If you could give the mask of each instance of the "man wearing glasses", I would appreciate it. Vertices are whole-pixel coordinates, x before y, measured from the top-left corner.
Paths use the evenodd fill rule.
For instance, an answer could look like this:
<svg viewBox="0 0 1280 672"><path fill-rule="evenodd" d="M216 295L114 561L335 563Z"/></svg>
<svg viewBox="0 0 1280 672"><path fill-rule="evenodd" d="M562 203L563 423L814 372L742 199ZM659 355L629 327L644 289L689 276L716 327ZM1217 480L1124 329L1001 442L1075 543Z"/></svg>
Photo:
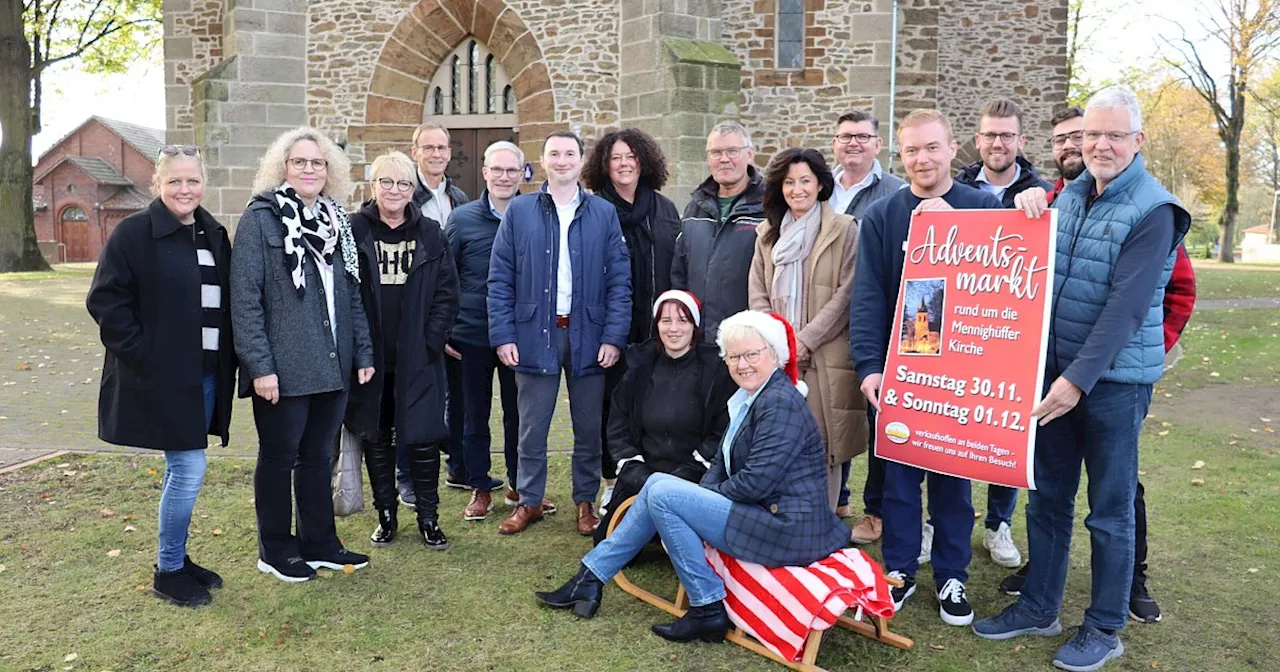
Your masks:
<svg viewBox="0 0 1280 672"><path fill-rule="evenodd" d="M839 117L837 130L832 142L832 148L838 164L833 173L836 181L831 200L834 208L860 221L870 204L906 186L905 180L884 172L877 157L883 146L883 141L878 135L879 120L868 111L854 110Z"/></svg>
<svg viewBox="0 0 1280 672"><path fill-rule="evenodd" d="M1022 130L1022 111L1014 101L1007 99L994 99L985 104L980 112L979 129L974 138L981 159L959 171L955 177L957 182L987 191L997 197L1005 208L1013 208L1015 196L1030 188L1049 189L1050 185L1039 176L1031 163L1021 155L1026 143ZM1008 568L1015 568L1022 564L1022 557L1011 536L1011 526L1017 500L1017 489L992 484L987 490L987 511L984 523L983 545L997 565Z"/></svg>
<svg viewBox="0 0 1280 672"><path fill-rule="evenodd" d="M750 136L743 126L726 121L715 126L707 139L706 154L711 174L693 193L683 215L682 230L677 240L671 275L671 288L689 291L703 301L704 340L714 343L720 320L748 308L748 274L755 249L756 227L763 219L763 178L753 164L755 153Z"/></svg>
<svg viewBox="0 0 1280 672"><path fill-rule="evenodd" d="M1037 174L1033 166L1021 153L1027 141L1022 132L1022 111L1014 101L1007 99L993 99L980 110L979 129L975 136L975 144L981 159L964 168L956 174L955 179L960 183L987 191L999 198L1005 208L1014 208L1013 199L1019 193L1031 187L1039 187L1048 191L1050 185ZM1013 567L1020 561L1013 561Z"/></svg>
<svg viewBox="0 0 1280 672"><path fill-rule="evenodd" d="M1164 364L1163 300L1165 287L1174 269L1177 247L1190 227L1191 216L1145 168L1140 151L1144 142L1141 109L1133 93L1114 86L1094 95L1085 109L1081 154L1087 170L1055 198L1059 216L1053 304L1044 379L1051 382L1032 414L1040 424L1036 439L1035 472L1038 489L1028 493L1027 522L1031 567L1017 602L997 615L974 623L974 632L985 639L1005 640L1024 635L1056 636L1063 630L1059 618L1067 575L1076 496L1081 480L1081 463L1087 472L1092 585L1091 600L1080 628L1055 654L1054 665L1067 670L1096 670L1125 651L1117 632L1127 623L1135 548L1135 506L1139 435ZM1022 205L1028 216L1038 217L1047 203L1043 198Z"/></svg>
<svg viewBox="0 0 1280 672"><path fill-rule="evenodd" d="M494 349L489 346L489 326L487 304L487 287L493 243L503 214L512 198L518 194L525 158L519 147L506 140L492 143L484 152L482 172L486 187L477 200L464 204L453 211L445 228L451 254L457 267L461 292L460 310L446 349L458 354L462 393L460 405L464 410L461 448L472 496L463 513L464 520L483 521L493 506L490 451L491 442L489 424L493 393L493 377L497 371L502 406L505 470L510 488L507 494L508 506L518 505L515 488L518 456L517 452L519 420L515 374L511 368L501 366ZM554 512L555 506L543 498L544 513Z"/></svg>
<svg viewBox="0 0 1280 672"><path fill-rule="evenodd" d="M450 136L447 129L437 123L428 122L419 126L412 136L412 155L417 167L417 180L412 201L421 209L423 216L443 227L454 209L468 202L469 198L462 190L448 180L445 171L451 159ZM462 458L462 431L464 410L461 403L453 403L452 399L460 399L462 394L460 369L458 363L460 356L453 348L446 348L446 366L448 374L448 419L450 434L446 449L448 456L445 486L457 489L468 489L469 476ZM412 503L411 489L406 491L407 469L398 467L398 479L402 498L407 505ZM490 482L492 488L502 484ZM406 466L402 459L401 466Z"/></svg>

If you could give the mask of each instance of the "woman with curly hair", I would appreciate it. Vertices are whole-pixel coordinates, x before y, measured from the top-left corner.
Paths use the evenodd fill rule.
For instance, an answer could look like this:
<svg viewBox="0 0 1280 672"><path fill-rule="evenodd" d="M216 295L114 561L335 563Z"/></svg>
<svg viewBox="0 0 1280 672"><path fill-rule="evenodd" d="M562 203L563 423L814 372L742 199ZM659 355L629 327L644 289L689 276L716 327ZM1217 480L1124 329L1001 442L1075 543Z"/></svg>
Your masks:
<svg viewBox="0 0 1280 672"><path fill-rule="evenodd" d="M822 155L814 149L792 149L780 151L765 170L763 206L766 219L757 226L757 242L749 274L748 295L750 309L777 312L794 325L796 332L796 359L808 390L807 401L826 447L826 464L831 508L836 509L842 463L866 450L868 435L866 404L853 371L849 346L850 304L858 228L854 218L836 212L829 200L834 190L834 178Z"/></svg>
<svg viewBox="0 0 1280 672"><path fill-rule="evenodd" d="M241 361L240 397L252 397L255 423L260 443L253 483L259 540L258 569L289 583L314 579L316 568L363 568L369 558L345 549L336 535L330 478L331 451L344 413L353 372L359 384L366 384L374 374L373 350L359 286L359 257L347 215L338 202L349 195L350 164L343 152L319 131L304 127L281 134L263 157L254 184L254 195L238 223L232 255L231 308L236 353ZM290 532L293 516L291 489L297 497L296 535Z"/></svg>
<svg viewBox="0 0 1280 672"><path fill-rule="evenodd" d="M627 345L646 341L654 337L653 319L649 312L656 298L670 288L670 272L675 251L675 242L680 230L680 215L673 202L658 192L666 182L668 175L662 150L656 140L639 129L629 128L606 133L595 145L583 171L584 185L615 206L630 259L632 286L632 315ZM607 484L601 500L601 514L605 514L617 476L616 462L611 453L608 432L611 394L627 368L621 360L619 365L606 369L602 430L602 473Z"/></svg>

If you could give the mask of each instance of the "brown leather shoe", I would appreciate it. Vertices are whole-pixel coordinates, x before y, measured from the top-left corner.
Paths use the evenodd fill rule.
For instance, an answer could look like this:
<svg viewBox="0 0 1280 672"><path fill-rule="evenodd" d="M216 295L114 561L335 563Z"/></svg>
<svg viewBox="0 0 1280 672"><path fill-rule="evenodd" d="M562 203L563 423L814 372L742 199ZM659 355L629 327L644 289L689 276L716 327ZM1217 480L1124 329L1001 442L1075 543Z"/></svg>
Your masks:
<svg viewBox="0 0 1280 672"><path fill-rule="evenodd" d="M533 508L520 504L515 509L511 515L500 524L498 532L505 535L512 535L522 532L534 523L541 521L543 517L543 511L541 507Z"/></svg>
<svg viewBox="0 0 1280 672"><path fill-rule="evenodd" d="M879 516L869 515L864 515L862 519L851 529L851 541L856 544L865 544L872 543L879 540L882 534L882 520Z"/></svg>
<svg viewBox="0 0 1280 672"><path fill-rule="evenodd" d="M580 535L589 536L593 534L599 524L599 518L595 515L592 502L582 502L577 505L578 520L577 525L577 530Z"/></svg>
<svg viewBox="0 0 1280 672"><path fill-rule="evenodd" d="M504 503L508 506L514 507L518 505L520 497L516 490L508 488L504 497ZM542 499L542 514L549 515L555 514L558 510L555 504L545 497Z"/></svg>
<svg viewBox="0 0 1280 672"><path fill-rule="evenodd" d="M481 521L486 519L488 513L493 507L490 491L478 490L473 491L469 504L465 507L464 514L464 519L470 521Z"/></svg>

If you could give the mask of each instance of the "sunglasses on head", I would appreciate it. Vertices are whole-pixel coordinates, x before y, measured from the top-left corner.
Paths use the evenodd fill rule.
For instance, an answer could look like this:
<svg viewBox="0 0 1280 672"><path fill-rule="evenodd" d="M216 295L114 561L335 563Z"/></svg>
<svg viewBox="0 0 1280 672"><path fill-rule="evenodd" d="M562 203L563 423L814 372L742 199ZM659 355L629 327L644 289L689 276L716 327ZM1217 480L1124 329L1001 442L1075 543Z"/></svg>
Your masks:
<svg viewBox="0 0 1280 672"><path fill-rule="evenodd" d="M159 150L159 154L172 157L181 154L187 156L199 156L199 149L192 145L166 145Z"/></svg>

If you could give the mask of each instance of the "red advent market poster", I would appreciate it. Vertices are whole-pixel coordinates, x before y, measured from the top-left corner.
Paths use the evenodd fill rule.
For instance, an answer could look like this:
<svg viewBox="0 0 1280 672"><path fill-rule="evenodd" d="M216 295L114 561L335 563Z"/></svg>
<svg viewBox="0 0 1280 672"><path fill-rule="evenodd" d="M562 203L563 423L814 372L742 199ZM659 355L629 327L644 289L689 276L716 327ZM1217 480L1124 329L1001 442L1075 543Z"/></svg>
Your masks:
<svg viewBox="0 0 1280 672"><path fill-rule="evenodd" d="M906 256L881 388L875 451L879 457L944 474L1006 486L1034 489L1033 456L1036 424L1031 414L1042 388L1053 284L1057 210L1050 209L1038 220L1028 220L1020 210L962 210L921 212L914 217L905 249Z"/></svg>

